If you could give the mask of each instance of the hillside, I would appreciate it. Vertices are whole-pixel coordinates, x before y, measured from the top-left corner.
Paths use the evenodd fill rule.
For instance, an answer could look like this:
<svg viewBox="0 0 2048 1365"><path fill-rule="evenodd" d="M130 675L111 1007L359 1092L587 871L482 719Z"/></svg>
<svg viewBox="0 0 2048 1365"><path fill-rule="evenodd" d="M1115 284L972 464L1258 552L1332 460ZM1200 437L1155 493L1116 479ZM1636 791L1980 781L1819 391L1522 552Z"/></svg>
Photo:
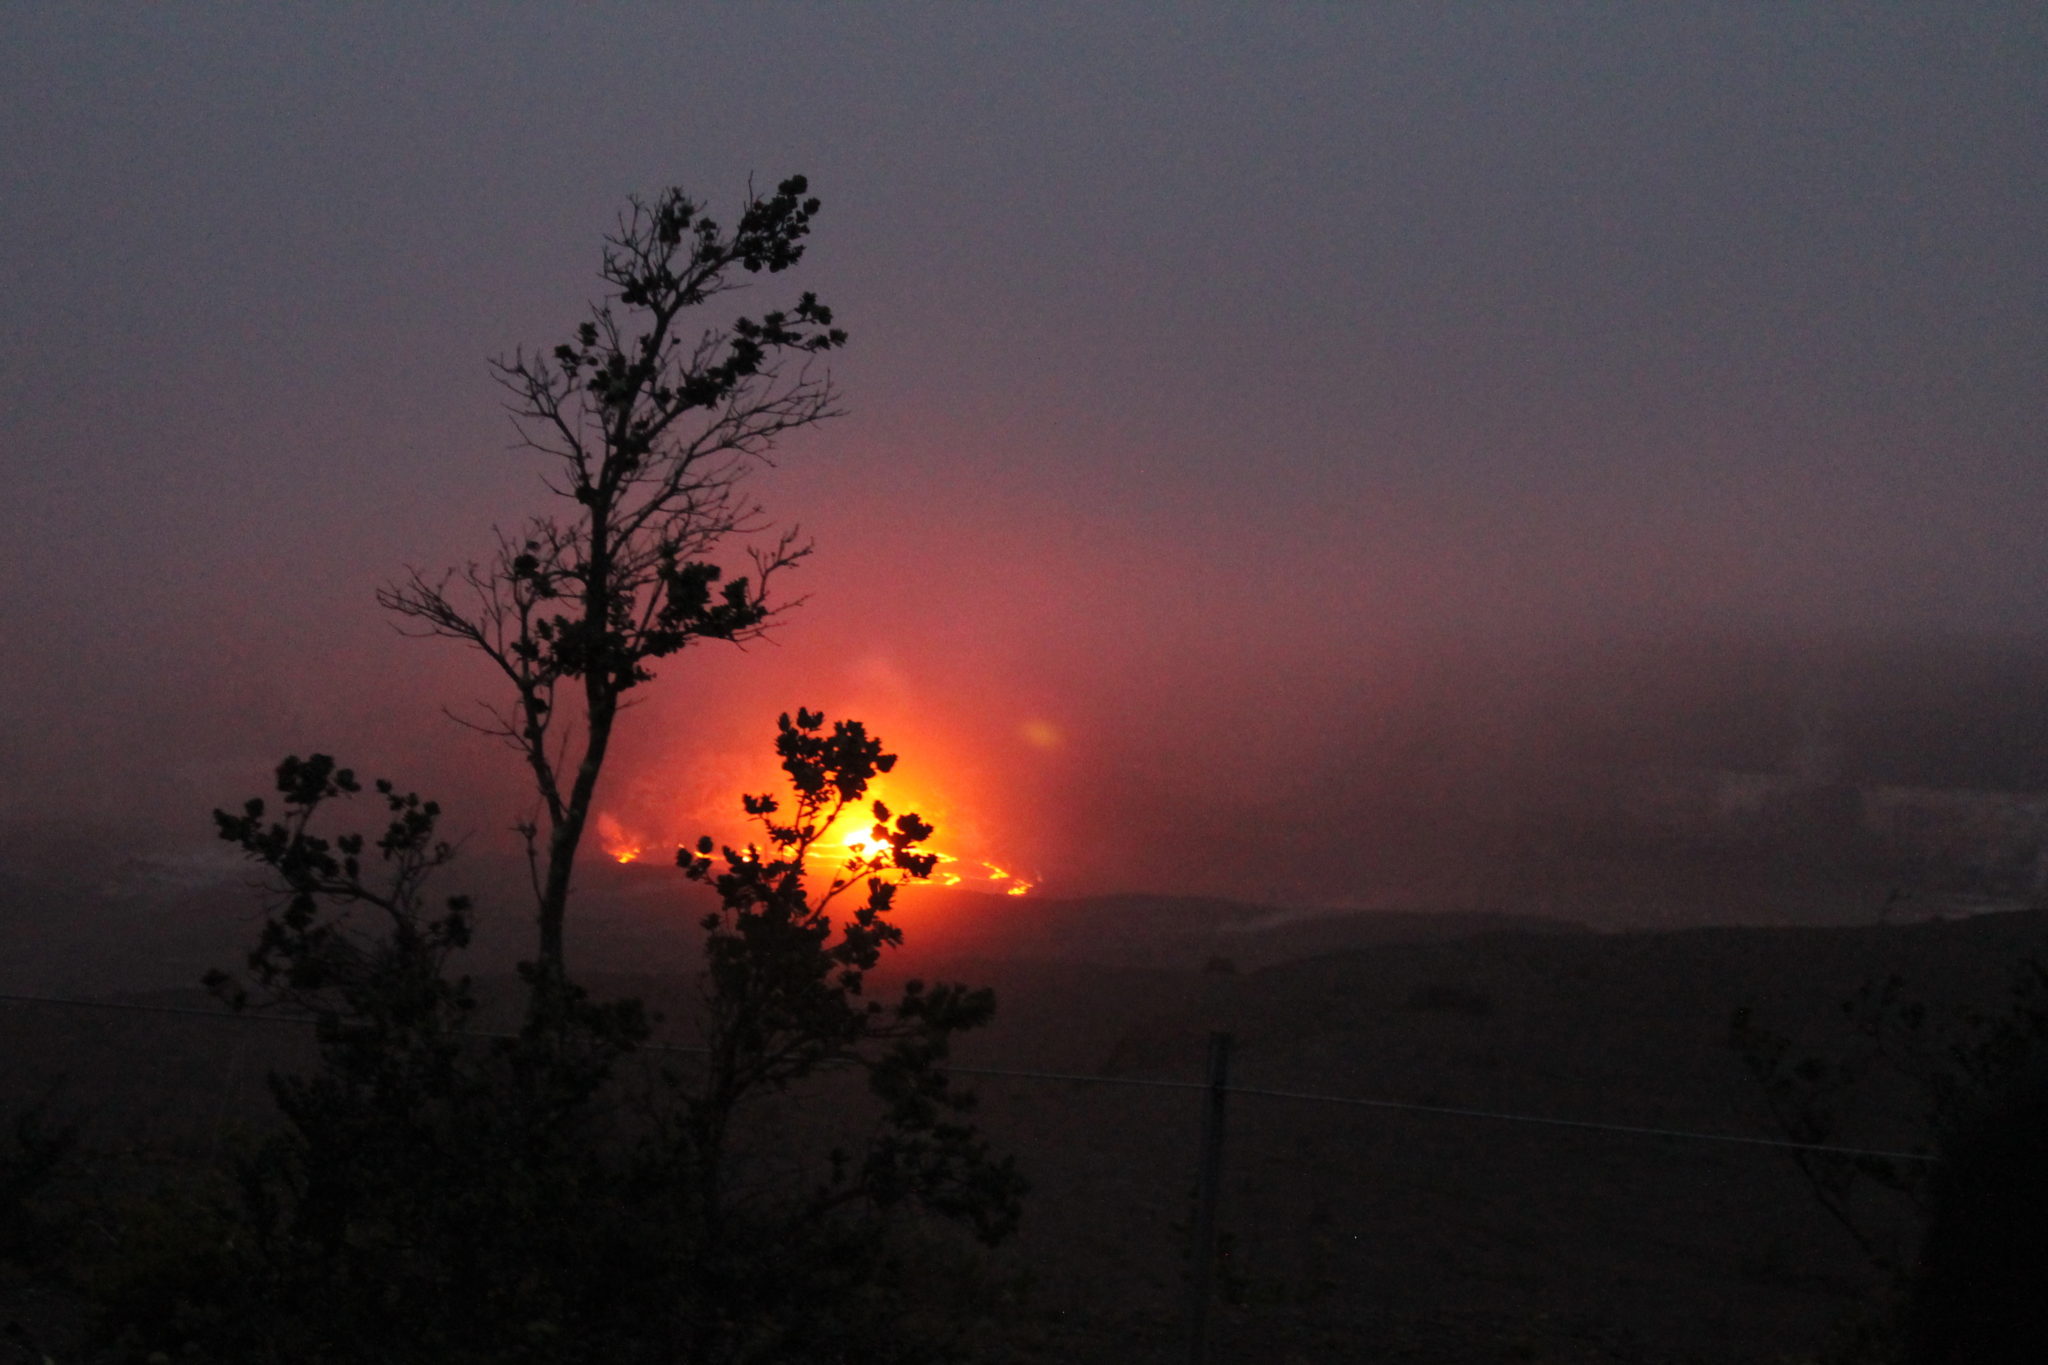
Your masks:
<svg viewBox="0 0 2048 1365"><path fill-rule="evenodd" d="M1167 1361L1179 1358L1180 1244L1193 1177L1200 1097L1183 1086L1199 1077L1207 1034L1224 1029L1237 1039L1232 1081L1241 1087L1693 1132L1770 1135L1753 1088L1724 1042L1730 1010L1751 1003L1773 1024L1822 1041L1841 1026L1832 1006L1861 982L1901 970L1933 1001L1998 1003L2013 961L2048 940L2048 917L2035 912L1865 928L1707 928L1619 934L1428 915L1298 919L1230 902L1137 898L1019 907L998 933L967 934L965 902L919 910L902 970L994 984L1001 1001L996 1025L961 1048L962 1066L1100 1077L1131 1084L979 1076L985 1123L1023 1162L1035 1185L1023 1239L1000 1262L1038 1286L1014 1330L1018 1360ZM1245 1094L1231 1100L1224 1183L1230 1293L1218 1361L1774 1361L1868 1297L1874 1283L1844 1236L1817 1210L1784 1156L1770 1149ZM14 1093L61 1073L102 1139L156 1143L264 1113L261 1072L304 1055L295 1027L16 1005L0 1009ZM669 1037L688 1041L687 975L645 957L595 977L599 991L645 994L665 1008ZM1873 1112L1850 1138L1883 1145L1911 1140L1910 1114ZM620 910L619 957L651 923ZM144 1003L205 1004L185 989L125 996ZM1233 971L1209 960L1223 941L1240 944Z"/></svg>

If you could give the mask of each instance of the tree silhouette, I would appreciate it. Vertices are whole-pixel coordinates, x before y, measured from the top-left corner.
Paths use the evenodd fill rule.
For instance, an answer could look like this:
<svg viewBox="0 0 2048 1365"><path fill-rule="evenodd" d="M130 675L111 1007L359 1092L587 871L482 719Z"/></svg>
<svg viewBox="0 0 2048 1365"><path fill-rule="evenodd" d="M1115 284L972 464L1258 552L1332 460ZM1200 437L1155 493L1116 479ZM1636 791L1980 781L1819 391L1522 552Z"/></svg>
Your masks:
<svg viewBox="0 0 2048 1365"><path fill-rule="evenodd" d="M799 1217L812 1222L849 1203L915 1203L967 1224L992 1244L1014 1230L1023 1184L1010 1160L994 1158L985 1139L963 1116L974 1107L973 1093L955 1089L944 1067L953 1034L987 1024L996 1006L992 990L910 979L892 1005L868 995L867 976L903 936L888 917L900 880L927 878L937 859L918 847L933 829L915 813L893 813L879 800L870 805L872 853L839 859L820 888L812 862L818 841L895 761L858 721L839 721L827 733L821 712L780 716L776 748L790 784L790 802L765 794L743 798L765 841L721 850L724 870L715 872L710 838L677 856L688 875L717 889L721 906L701 922L707 936L705 1017L708 1064L686 1107L689 1138L706 1198L705 1225L718 1228L734 1184L723 1176L728 1136L735 1115L749 1098L831 1070L862 1069L882 1110L880 1130L860 1161L814 1189ZM852 906L834 919L834 905L844 896Z"/></svg>
<svg viewBox="0 0 2048 1365"><path fill-rule="evenodd" d="M565 506L533 517L517 535L500 530L493 558L432 577L418 571L379 592L379 602L423 634L456 639L486 655L511 688L509 703L483 703L483 719L464 722L513 746L530 770L539 812L522 826L537 908L536 1007L546 1007L567 980L564 928L572 875L624 694L653 677L652 664L699 640L739 641L758 635L786 605L769 596L770 581L809 553L793 530L748 553L752 573L731 578L709 557L730 539L765 527L760 508L745 495L744 480L784 435L837 414L835 389L816 358L846 342L829 309L806 291L791 306L697 329L694 311L760 274L781 272L800 260L818 202L798 175L764 197L751 193L728 231L678 188L630 204L604 248L601 275L611 291L569 340L544 354L520 351L495 365L523 444L550 462L544 483Z"/></svg>
<svg viewBox="0 0 2048 1365"><path fill-rule="evenodd" d="M884 999L869 976L903 936L889 916L898 884L931 873L927 822L871 802L873 853L826 857L818 841L896 761L860 724L802 710L779 718L776 747L790 792L742 798L761 838L714 861L709 839L677 854L683 873L716 889L720 908L704 915L703 1053L620 1085L650 1035L639 1001L597 1002L564 978L556 1010L512 1034L477 1033L470 980L450 973L469 936L469 901L425 894L454 851L437 836L438 806L380 780L373 788L388 820L380 835L323 832L335 807L365 794L353 773L323 754L280 764L275 808L259 797L215 816L220 834L270 871L277 894L242 979L216 971L208 984L233 1007L291 1006L316 1022L317 1070L269 1078L284 1124L234 1167L239 1205L216 1209L115 1313L149 1340L184 1335L230 1358L407 1361L920 1361L945 1357L946 1305L922 1325L902 1321L901 1306L930 1297L905 1257L928 1214L993 1246L1016 1229L1025 1182L970 1120L976 1099L946 1072L953 1037L992 1018L992 991L911 979ZM827 1153L755 1103L839 1072L865 1081L866 1097L812 1088L808 1127Z"/></svg>
<svg viewBox="0 0 2048 1365"><path fill-rule="evenodd" d="M1785 1136L1808 1147L1790 1153L1815 1200L1850 1236L1888 1285L1884 1307L1857 1324L1844 1349L1900 1351L1912 1363L2037 1359L2045 1315L2038 1289L2048 1254L2041 1216L2048 1211L2048 1180L2042 1158L2048 1123L2048 960L2029 952L2018 961L2002 1008L1942 1007L1914 997L1901 973L1866 984L1839 1005L1850 1037L1818 1047L1762 1025L1751 1006L1735 1011L1729 1039L1758 1084L1773 1120ZM1889 1110L1912 1118L1916 1136L1906 1146L1914 1160L1840 1150L1869 1122Z"/></svg>
<svg viewBox="0 0 2048 1365"><path fill-rule="evenodd" d="M629 206L603 253L609 295L565 345L498 363L524 443L552 461L546 485L566 506L499 537L495 558L431 578L417 571L378 595L416 633L454 638L485 654L509 685L510 699L465 722L512 745L531 772L538 813L521 826L537 907L538 957L521 965L527 1015L517 1033L478 1033L478 995L454 967L471 934L470 901L426 892L452 858L435 803L376 781L382 834L328 832L337 807L367 795L353 773L324 754L283 761L275 796L214 813L219 834L269 870L275 899L242 975L210 974L212 991L237 1009L286 1005L314 1019L319 1062L310 1075L269 1078L284 1123L233 1170L241 1199L137 1281L143 1294L118 1312L147 1337L198 1331L225 1358L405 1361L920 1360L936 1356L899 1310L924 1292L898 1252L924 1212L993 1244L1015 1229L1024 1182L968 1119L975 1101L945 1071L953 1036L992 1017L993 992L911 980L880 1000L868 977L903 935L888 917L898 881L930 875L926 822L872 802L874 851L826 865L817 841L896 762L859 722L782 715L776 745L791 792L743 798L760 836L714 871L708 838L676 861L720 901L704 918L703 1057L650 1072L650 1018L639 1000L596 1001L570 975L563 939L571 876L624 696L692 641L750 639L777 616L769 582L809 552L792 531L750 553L751 572L728 579L712 554L765 524L742 484L783 434L834 415L834 389L816 359L845 341L816 297L698 332L688 310L798 261L817 204L799 176L747 201L729 232L677 189ZM795 1134L755 1119L755 1101L837 1072L865 1081L865 1104L825 1106L809 1135L834 1143L794 1185L785 1176L807 1157Z"/></svg>

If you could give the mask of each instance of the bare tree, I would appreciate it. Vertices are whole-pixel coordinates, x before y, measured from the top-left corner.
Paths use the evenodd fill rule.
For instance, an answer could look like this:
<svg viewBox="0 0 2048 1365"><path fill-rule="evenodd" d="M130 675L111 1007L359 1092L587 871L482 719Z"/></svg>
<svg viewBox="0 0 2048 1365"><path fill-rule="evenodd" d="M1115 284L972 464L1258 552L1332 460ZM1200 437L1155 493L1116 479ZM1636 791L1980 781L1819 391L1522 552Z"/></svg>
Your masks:
<svg viewBox="0 0 2048 1365"><path fill-rule="evenodd" d="M544 355L519 352L494 364L524 446L547 457L546 487L567 506L533 517L517 536L500 530L494 558L430 578L417 571L378 592L378 601L422 634L456 639L482 652L507 679L510 703L483 703L484 720L464 722L511 745L531 770L539 811L521 827L537 903L539 1008L566 982L564 923L572 874L624 694L653 677L651 664L701 639L740 641L757 636L788 606L769 597L770 580L809 552L793 531L748 552L752 574L729 579L708 557L729 539L763 529L765 520L742 486L783 435L838 415L835 388L816 358L846 342L827 307L806 291L791 307L698 328L689 311L799 261L818 202L795 176L764 198L751 192L729 232L679 189L630 203L605 245L601 275L609 290L570 340Z"/></svg>

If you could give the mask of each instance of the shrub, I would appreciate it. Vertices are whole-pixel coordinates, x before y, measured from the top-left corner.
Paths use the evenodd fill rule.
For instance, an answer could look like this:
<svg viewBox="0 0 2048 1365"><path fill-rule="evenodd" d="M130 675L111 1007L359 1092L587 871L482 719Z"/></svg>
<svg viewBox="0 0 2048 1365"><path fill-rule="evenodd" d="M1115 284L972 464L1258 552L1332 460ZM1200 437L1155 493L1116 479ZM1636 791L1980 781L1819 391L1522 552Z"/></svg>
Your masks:
<svg viewBox="0 0 2048 1365"><path fill-rule="evenodd" d="M859 724L783 716L777 743L794 797L747 797L765 842L724 851L724 871L713 873L708 842L678 860L719 892L720 909L707 916L706 1057L652 1070L651 1085L629 1095L620 1068L645 1060L650 1021L637 1001L598 1002L554 972L523 968L525 989L550 996L511 1037L474 1033L472 986L450 968L468 939L468 902L457 896L430 910L424 884L453 855L435 836L436 806L377 783L390 822L379 840L314 832L322 807L361 794L353 775L322 755L280 765L278 818L259 800L219 819L222 834L276 873L281 897L249 958L247 980L215 974L213 989L237 1008L296 1007L314 1018L319 1062L308 1075L270 1078L282 1125L233 1161L220 1190L169 1192L137 1216L126 1254L98 1278L114 1316L142 1345L244 1362L915 1362L959 1357L972 1294L931 1294L935 1262L969 1255L935 1229L951 1224L992 1246L1016 1227L1023 1181L969 1120L974 1101L944 1070L952 1036L992 1016L991 992L910 980L890 1002L869 997L867 975L902 938L889 916L898 878L929 872L923 820L872 806L883 852L814 874L815 841L895 760ZM751 1116L759 1102L839 1073L862 1079L869 1119L864 1141L846 1142L854 1107L842 1095L831 1150L807 1155Z"/></svg>

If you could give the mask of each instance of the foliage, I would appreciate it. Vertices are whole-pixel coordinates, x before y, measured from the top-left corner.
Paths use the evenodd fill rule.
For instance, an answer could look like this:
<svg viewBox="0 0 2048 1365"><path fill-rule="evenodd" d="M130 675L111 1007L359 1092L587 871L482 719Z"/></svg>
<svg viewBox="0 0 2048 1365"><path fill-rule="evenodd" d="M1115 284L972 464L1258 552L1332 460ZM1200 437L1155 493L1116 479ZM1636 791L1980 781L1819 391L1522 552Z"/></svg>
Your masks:
<svg viewBox="0 0 2048 1365"><path fill-rule="evenodd" d="M2048 1340L2048 1302L2040 1292L2048 1276L2048 1090L2036 1071L1995 1109L1974 1119L1943 1144L1942 1160L1931 1178L1929 1222L1914 1275L1906 1319L1909 1363L1982 1365L2029 1365L2040 1358L2042 1341Z"/></svg>
<svg viewBox="0 0 2048 1365"><path fill-rule="evenodd" d="M691 310L799 261L817 204L800 176L747 201L729 231L677 189L631 204L602 255L608 295L565 344L498 363L524 443L550 461L546 485L568 508L502 534L492 562L386 587L378 600L420 633L455 639L483 653L511 691L475 725L518 751L533 781L538 813L521 826L537 907L537 954L520 968L524 1025L509 1035L479 1031L479 993L455 968L472 935L470 901L426 891L453 856L434 803L378 780L382 834L323 833L334 807L365 795L353 773L324 754L279 765L275 813L263 798L215 815L220 834L269 871L277 894L241 977L214 972L207 983L232 1008L293 1010L313 1022L319 1059L308 1075L270 1077L282 1127L235 1158L224 1189L185 1191L135 1221L124 1260L99 1278L112 1310L142 1345L247 1362L914 1362L960 1355L956 1307L922 1291L935 1258L961 1263L945 1228L995 1244L1015 1229L1023 1181L969 1120L974 1101L945 1071L952 1037L991 1018L991 992L909 980L889 1002L872 997L870 976L903 935L889 918L897 881L929 875L925 822L872 805L883 851L813 874L816 840L895 761L857 722L783 716L776 744L792 795L745 798L764 838L713 870L709 840L677 861L720 900L704 919L703 1060L659 1067L639 1001L596 1002L568 973L564 929L572 870L625 695L692 642L756 637L779 612L768 583L809 553L791 533L752 555L753 573L729 579L712 554L763 523L741 484L783 435L835 415L835 390L814 362L846 341L817 297L703 329ZM851 1138L854 1104L834 1104L812 1134L761 1122L761 1105L801 1084L810 1098L863 1099L867 1131ZM865 1097L833 1095L838 1074L864 1081Z"/></svg>
<svg viewBox="0 0 2048 1365"><path fill-rule="evenodd" d="M1993 1358L1956 1344L1966 1339L1996 1339L1987 1323L2023 1320L2039 1328L2038 1273L2048 1265L2039 1230L2048 1202L2040 1151L2048 1116L2038 1097L2048 1054L2048 962L2030 955L2019 963L2002 1009L1939 1009L1911 996L1901 975L1866 984L1840 1005L1851 1043L1831 1053L1808 1052L1789 1037L1761 1026L1749 1007L1735 1012L1730 1040L1757 1081L1780 1132L1808 1148L1791 1153L1813 1196L1887 1281L1877 1307L1844 1320L1825 1359L1843 1365ZM1910 1159L1812 1149L1846 1145L1882 1098L1899 1100L1914 1116L1915 1136L1904 1146Z"/></svg>
<svg viewBox="0 0 2048 1365"><path fill-rule="evenodd" d="M510 704L485 707L476 727L518 751L532 776L540 816L523 826L538 901L538 970L544 984L565 976L564 918L573 868L624 694L653 677L652 664L699 640L743 641L764 631L779 609L768 594L770 580L809 553L792 533L752 555L753 575L731 578L710 557L725 539L761 528L760 509L743 495L744 477L784 435L836 415L836 391L811 362L846 342L829 309L806 291L790 306L700 330L688 324L695 311L758 274L780 272L799 262L818 203L801 175L784 180L769 197L750 194L729 231L678 188L631 204L603 252L601 276L611 292L567 341L542 354L517 353L496 366L524 444L550 462L547 485L571 510L534 516L517 536L500 532L494 559L434 578L418 573L379 592L380 603L425 634L451 638L483 653L510 686Z"/></svg>
<svg viewBox="0 0 2048 1365"><path fill-rule="evenodd" d="M1909 1154L1930 1155L1991 1109L2048 1057L2048 964L2029 956L2017 968L2003 1009L1940 1010L1910 996L1905 978L1897 974L1865 985L1838 1006L1851 1032L1848 1047L1831 1055L1805 1051L1791 1038L1761 1025L1750 1007L1735 1011L1729 1039L1758 1085L1777 1127L1790 1140L1815 1147L1852 1146L1852 1122L1866 1115L1878 1093L1900 1095L1916 1117ZM1791 1155L1817 1201L1877 1268L1899 1272L1910 1260L1910 1239L1927 1212L1931 1162L1797 1149ZM1895 1215L1901 1208L1909 1214L1903 1225Z"/></svg>
<svg viewBox="0 0 2048 1365"><path fill-rule="evenodd" d="M480 1037L470 1027L478 1003L469 978L450 975L451 958L470 941L469 901L452 896L431 912L424 886L453 853L437 836L438 805L376 782L390 822L372 846L360 833L327 838L312 829L323 806L361 791L353 773L321 754L278 767L279 819L255 798L239 814L215 813L220 833L274 873L280 894L249 957L249 983L214 972L208 984L234 1008L293 1008L313 1016L320 1060L313 1074L269 1079L285 1128L237 1164L245 1265L226 1279L271 1308L217 1316L250 1337L234 1341L239 1355L290 1358L315 1350L371 1359L405 1350L459 1360L467 1342L502 1341L508 1325L544 1335L595 1307L596 1271L580 1255L600 1250L607 1216L617 1222L625 1211L585 1197L588 1184L606 1176L598 1098L618 1062L647 1036L647 1020L637 1001L598 1005L572 987L557 1018L510 1036ZM536 1266L561 1265L537 1280Z"/></svg>
<svg viewBox="0 0 2048 1365"><path fill-rule="evenodd" d="M721 907L702 921L707 937L706 1037L710 1052L703 1082L688 1099L688 1125L698 1158L711 1173L722 1168L733 1113L750 1097L826 1071L858 1067L882 1110L882 1125L855 1170L837 1153L835 1179L815 1188L801 1216L812 1221L850 1202L886 1209L909 1201L963 1223L991 1244L1015 1229L1022 1186L1011 1161L994 1159L985 1140L965 1119L975 1098L953 1086L944 1066L953 1034L983 1025L994 1015L993 991L910 979L890 1006L867 996L867 977L903 934L887 917L898 887L894 874L926 878L936 859L917 847L933 830L914 813L893 814L880 800L872 803L874 854L846 858L814 894L809 863L819 839L895 761L857 720L837 722L827 734L822 714L801 710L779 718L777 748L794 797L787 807L772 795L744 797L744 808L765 834L765 843L721 850L726 870L714 873L709 838L678 857L690 877L716 887ZM858 895L852 912L836 923L829 912L836 899ZM706 1216L718 1226L724 1211L712 1208Z"/></svg>
<svg viewBox="0 0 2048 1365"><path fill-rule="evenodd" d="M725 854L714 874L707 841L677 861L718 893L719 909L705 916L704 1056L648 1072L650 1020L637 1001L596 1003L570 982L564 1010L504 1035L476 1030L477 993L452 967L469 936L470 905L459 896L432 903L425 885L451 858L432 802L374 783L388 821L380 837L320 833L330 808L364 793L352 773L322 754L280 764L276 814L260 798L216 817L222 835L272 872L278 894L241 978L214 973L213 990L237 1009L294 1009L314 1020L319 1064L309 1075L271 1077L283 1128L234 1159L226 1191L184 1193L134 1219L123 1257L100 1275L102 1293L143 1342L242 1361L922 1361L959 1355L964 1299L935 1300L920 1287L935 1267L972 1260L937 1230L949 1224L991 1245L1015 1229L1023 1181L969 1120L974 1101L944 1070L953 1035L991 1018L991 992L908 980L885 1002L870 976L903 934L888 917L899 880L929 874L925 821L872 804L883 850L814 872L817 839L895 761L861 726L802 711L781 718L777 746L792 792L744 798L765 840ZM817 1153L752 1114L761 1102L804 1084L834 1104ZM864 1106L828 1089L840 1072L864 1080Z"/></svg>
<svg viewBox="0 0 2048 1365"><path fill-rule="evenodd" d="M209 989L235 1009L247 1008L261 995L268 1004L296 1006L318 1019L323 1046L388 1057L388 1044L421 1032L443 1034L475 1005L469 982L445 973L451 955L470 943L473 916L467 897L448 897L437 917L425 900L425 883L454 856L452 846L435 836L440 808L381 779L373 785L391 817L367 866L365 835L351 832L331 840L311 832L322 806L362 791L354 773L322 753L307 759L289 756L277 767L276 785L283 809L273 820L263 798L250 798L240 813L214 812L218 834L275 872L282 901L272 909L247 960L256 991L217 970L206 977ZM371 912L379 923L368 931L352 917L359 910Z"/></svg>

